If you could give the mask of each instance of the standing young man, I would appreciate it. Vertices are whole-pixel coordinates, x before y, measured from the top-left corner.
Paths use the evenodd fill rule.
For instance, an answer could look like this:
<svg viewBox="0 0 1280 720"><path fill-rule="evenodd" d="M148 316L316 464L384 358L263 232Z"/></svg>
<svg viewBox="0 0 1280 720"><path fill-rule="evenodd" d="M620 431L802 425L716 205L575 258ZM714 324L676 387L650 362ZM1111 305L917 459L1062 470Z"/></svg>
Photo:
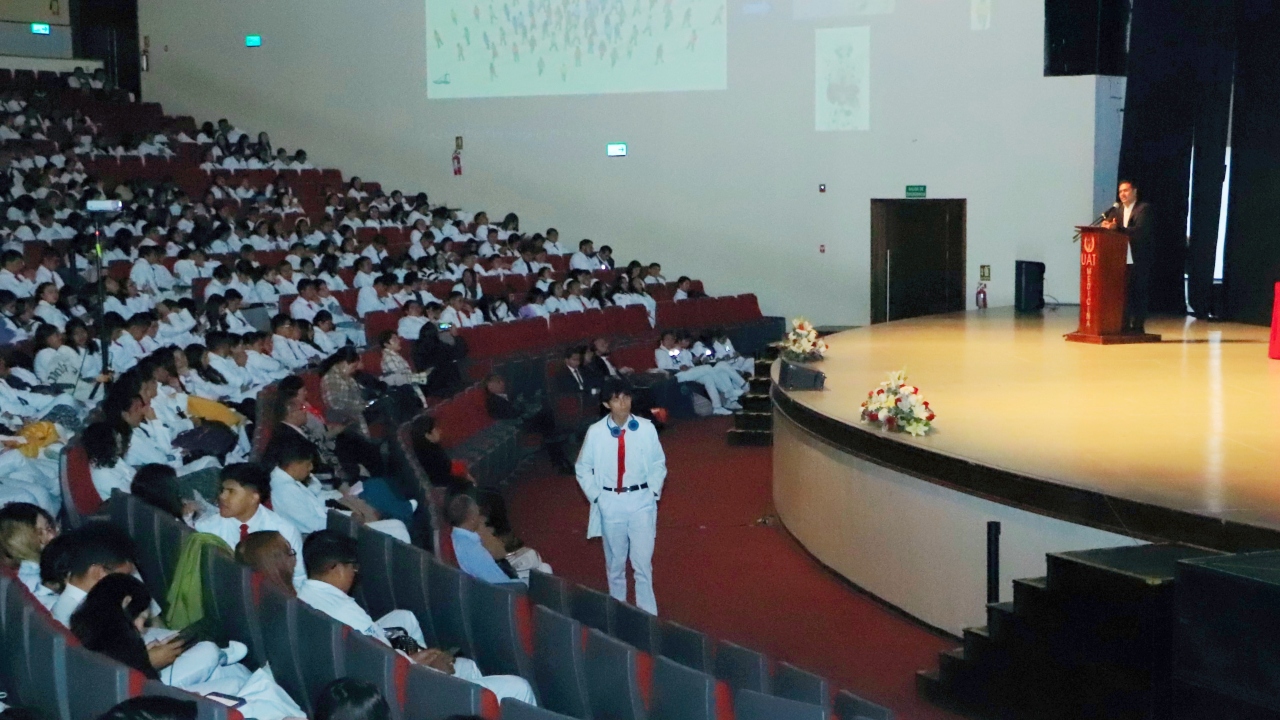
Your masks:
<svg viewBox="0 0 1280 720"><path fill-rule="evenodd" d="M611 597L627 600L626 564L629 558L635 578L635 605L652 614L658 614L653 588L651 563L655 542L657 503L661 496L666 474L665 455L651 421L631 415L632 391L622 383L611 383L600 397L610 413L588 429L576 466L577 481L592 505L587 538L602 536Z"/></svg>

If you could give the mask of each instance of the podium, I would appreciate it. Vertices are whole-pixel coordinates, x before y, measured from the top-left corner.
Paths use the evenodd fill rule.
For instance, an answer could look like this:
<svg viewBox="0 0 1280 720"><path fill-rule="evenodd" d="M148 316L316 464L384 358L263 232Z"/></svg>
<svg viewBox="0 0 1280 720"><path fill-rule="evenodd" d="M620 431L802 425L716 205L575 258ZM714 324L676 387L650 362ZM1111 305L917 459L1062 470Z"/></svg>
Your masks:
<svg viewBox="0 0 1280 720"><path fill-rule="evenodd" d="M1126 303L1126 287L1128 238L1124 233L1097 226L1078 226L1081 238L1080 296L1081 302L1078 331L1065 335L1067 341L1105 345L1158 342L1161 336L1147 333L1126 333L1122 332Z"/></svg>

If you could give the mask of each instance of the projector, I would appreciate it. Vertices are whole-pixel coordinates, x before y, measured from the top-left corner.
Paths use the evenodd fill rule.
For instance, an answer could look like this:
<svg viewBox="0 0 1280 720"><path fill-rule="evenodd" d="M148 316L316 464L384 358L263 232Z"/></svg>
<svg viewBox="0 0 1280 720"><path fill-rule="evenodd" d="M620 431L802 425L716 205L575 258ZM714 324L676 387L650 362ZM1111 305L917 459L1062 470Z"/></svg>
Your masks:
<svg viewBox="0 0 1280 720"><path fill-rule="evenodd" d="M123 208L123 203L118 200L90 200L86 202L86 211L92 213L113 213L120 212Z"/></svg>

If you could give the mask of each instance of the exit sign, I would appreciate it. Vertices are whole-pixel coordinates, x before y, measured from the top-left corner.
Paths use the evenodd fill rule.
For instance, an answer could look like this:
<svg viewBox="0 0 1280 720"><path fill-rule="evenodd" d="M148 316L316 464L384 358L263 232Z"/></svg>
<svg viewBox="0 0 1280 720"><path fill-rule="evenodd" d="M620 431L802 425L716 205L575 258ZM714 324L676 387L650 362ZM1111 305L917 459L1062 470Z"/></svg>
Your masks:
<svg viewBox="0 0 1280 720"><path fill-rule="evenodd" d="M245 35L245 46L250 48L255 47L262 47L262 37L259 35Z"/></svg>
<svg viewBox="0 0 1280 720"><path fill-rule="evenodd" d="M906 199L926 199L926 185L907 185L905 189Z"/></svg>
<svg viewBox="0 0 1280 720"><path fill-rule="evenodd" d="M32 34L43 35L51 35L51 28L49 24L45 23L30 23L30 31Z"/></svg>
<svg viewBox="0 0 1280 720"><path fill-rule="evenodd" d="M627 156L628 152L627 144L622 142L606 143L606 153L607 157L623 157Z"/></svg>

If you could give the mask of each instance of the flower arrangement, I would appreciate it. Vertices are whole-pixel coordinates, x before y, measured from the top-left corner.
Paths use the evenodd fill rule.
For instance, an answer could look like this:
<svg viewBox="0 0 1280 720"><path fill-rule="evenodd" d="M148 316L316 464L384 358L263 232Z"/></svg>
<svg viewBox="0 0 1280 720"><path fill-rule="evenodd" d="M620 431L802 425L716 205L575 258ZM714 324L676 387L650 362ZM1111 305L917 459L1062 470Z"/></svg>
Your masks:
<svg viewBox="0 0 1280 720"><path fill-rule="evenodd" d="M796 318L791 321L792 329L780 344L780 353L782 357L793 362L812 362L820 360L824 357L829 345L823 340L819 338L818 333L809 321L803 318Z"/></svg>
<svg viewBox="0 0 1280 720"><path fill-rule="evenodd" d="M935 415L917 387L908 385L905 370L889 373L888 380L880 383L879 387L869 392L866 400L862 404L861 419L863 423L875 424L892 432L906 432L917 437L927 434L931 429Z"/></svg>

